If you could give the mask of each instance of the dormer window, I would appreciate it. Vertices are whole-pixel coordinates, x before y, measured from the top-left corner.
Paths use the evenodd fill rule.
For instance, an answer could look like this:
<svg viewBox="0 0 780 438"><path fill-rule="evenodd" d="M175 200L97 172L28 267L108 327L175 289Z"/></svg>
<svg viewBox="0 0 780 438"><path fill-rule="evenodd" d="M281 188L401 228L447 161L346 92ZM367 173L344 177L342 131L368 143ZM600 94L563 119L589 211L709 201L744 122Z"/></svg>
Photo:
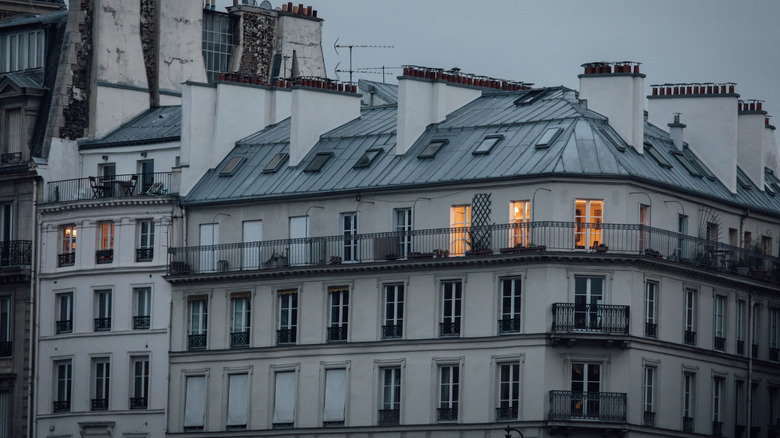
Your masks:
<svg viewBox="0 0 780 438"><path fill-rule="evenodd" d="M287 153L278 153L272 158L262 171L264 173L274 173L278 171L281 167L287 160L289 156Z"/></svg>
<svg viewBox="0 0 780 438"><path fill-rule="evenodd" d="M426 147L417 157L421 159L429 158L433 158L443 146L444 146L450 141L443 139L433 139Z"/></svg>
<svg viewBox="0 0 780 438"><path fill-rule="evenodd" d="M318 172L332 156L332 153L317 153L314 158L304 170L304 172Z"/></svg>
<svg viewBox="0 0 780 438"><path fill-rule="evenodd" d="M546 130L542 136L537 142L535 146L537 148L547 148L558 138L562 131L562 127L551 127Z"/></svg>
<svg viewBox="0 0 780 438"><path fill-rule="evenodd" d="M737 172L737 181L738 183L743 189L750 190L752 187L751 183L741 174Z"/></svg>
<svg viewBox="0 0 780 438"><path fill-rule="evenodd" d="M474 155L487 154L491 151L494 146L504 139L504 135L489 135L484 138L478 146L472 153Z"/></svg>
<svg viewBox="0 0 780 438"><path fill-rule="evenodd" d="M657 150L649 143L645 142L644 145L644 150L657 161L660 166L669 169L673 167L671 163Z"/></svg>
<svg viewBox="0 0 780 438"><path fill-rule="evenodd" d="M372 162L379 156L379 154L383 152L383 148L378 148L374 149L368 149L358 160L352 168L364 168L369 167Z"/></svg>
<svg viewBox="0 0 780 438"><path fill-rule="evenodd" d="M43 67L43 52L44 43L42 30L12 34L8 34L0 36L0 52L4 55L0 57L0 73L12 72Z"/></svg>
<svg viewBox="0 0 780 438"><path fill-rule="evenodd" d="M242 157L232 157L223 167L218 176L231 176L242 162L245 159Z"/></svg>

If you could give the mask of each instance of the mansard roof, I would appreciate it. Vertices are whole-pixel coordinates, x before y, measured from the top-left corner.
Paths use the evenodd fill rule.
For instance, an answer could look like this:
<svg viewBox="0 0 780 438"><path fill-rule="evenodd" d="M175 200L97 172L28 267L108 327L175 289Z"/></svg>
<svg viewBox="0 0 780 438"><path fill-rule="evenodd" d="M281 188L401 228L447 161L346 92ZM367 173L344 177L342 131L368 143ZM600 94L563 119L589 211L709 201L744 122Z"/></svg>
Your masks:
<svg viewBox="0 0 780 438"><path fill-rule="evenodd" d="M79 141L80 150L147 144L155 144L180 141L181 131L181 105L176 106L164 106L148 109L130 121L124 124L101 139L85 141Z"/></svg>

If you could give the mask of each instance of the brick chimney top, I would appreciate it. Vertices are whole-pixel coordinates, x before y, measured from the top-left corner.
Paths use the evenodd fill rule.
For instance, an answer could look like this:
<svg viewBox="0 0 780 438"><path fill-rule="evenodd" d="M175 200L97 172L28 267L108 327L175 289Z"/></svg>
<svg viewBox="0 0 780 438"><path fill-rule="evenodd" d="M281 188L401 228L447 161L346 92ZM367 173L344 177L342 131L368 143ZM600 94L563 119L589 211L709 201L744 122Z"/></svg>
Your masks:
<svg viewBox="0 0 780 438"><path fill-rule="evenodd" d="M295 5L291 2L286 3L282 5L281 11L296 15L300 15L315 18L317 18L317 10L313 10L312 6L305 6L302 4Z"/></svg>
<svg viewBox="0 0 780 438"><path fill-rule="evenodd" d="M756 99L748 99L744 100L738 100L738 107L739 113L750 113L752 112L766 114L766 112L762 110L763 101Z"/></svg>
<svg viewBox="0 0 780 438"><path fill-rule="evenodd" d="M410 78L415 78L439 81L476 87L508 91L530 90L534 84L518 81L513 81L466 73L462 73L459 68L454 68L449 70L411 65L403 65L403 77Z"/></svg>
<svg viewBox="0 0 780 438"><path fill-rule="evenodd" d="M691 96L702 97L713 96L736 95L735 90L736 83L729 82L723 83L687 83L665 84L657 84L651 85L652 89L652 96L673 96L678 97Z"/></svg>
<svg viewBox="0 0 780 438"><path fill-rule="evenodd" d="M630 61L606 62L600 61L602 62L594 62L586 63L581 65L584 69L584 75L611 74L624 74L628 73L633 74L640 74L640 67L641 63Z"/></svg>

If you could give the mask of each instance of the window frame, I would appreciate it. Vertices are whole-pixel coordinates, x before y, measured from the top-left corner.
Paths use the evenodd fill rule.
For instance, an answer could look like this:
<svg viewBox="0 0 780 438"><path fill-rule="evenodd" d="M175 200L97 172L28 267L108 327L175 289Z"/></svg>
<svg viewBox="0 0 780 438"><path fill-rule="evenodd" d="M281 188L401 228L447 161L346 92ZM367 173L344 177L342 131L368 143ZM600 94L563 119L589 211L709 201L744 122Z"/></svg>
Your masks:
<svg viewBox="0 0 780 438"><path fill-rule="evenodd" d="M403 404L403 397L405 392L403 389L403 366L399 364L382 366L379 369L379 379L378 386L379 390L378 407L377 412L379 425L397 425L402 423L401 413ZM388 388L390 388L390 392L388 394Z"/></svg>
<svg viewBox="0 0 780 438"><path fill-rule="evenodd" d="M74 294L71 290L66 292L59 292L55 294L57 318L62 318L66 313L69 319L59 319L55 320L55 331L57 334L68 333L73 333L73 316ZM63 304L67 304L68 305L63 307Z"/></svg>
<svg viewBox="0 0 780 438"><path fill-rule="evenodd" d="M54 384L52 389L53 391L53 404L52 413L63 412L71 412L72 388L72 380L73 376L72 372L73 358L55 360L53 364Z"/></svg>
<svg viewBox="0 0 780 438"><path fill-rule="evenodd" d="M404 283L394 282L382 283L382 294L383 298L382 305L382 339L403 339L404 335L403 325L404 317L406 293L406 288ZM392 297L390 293L392 289Z"/></svg>
<svg viewBox="0 0 780 438"><path fill-rule="evenodd" d="M463 256L470 250L469 233L471 222L471 204L457 204L450 207L450 246L449 251L451 256Z"/></svg>
<svg viewBox="0 0 780 438"><path fill-rule="evenodd" d="M440 317L439 320L439 337L461 337L462 335L464 284L464 280L455 278L456 279L444 279L440 281L439 306Z"/></svg>
<svg viewBox="0 0 780 438"><path fill-rule="evenodd" d="M13 296L0 296L0 356L11 356L13 352L13 319Z"/></svg>
<svg viewBox="0 0 780 438"><path fill-rule="evenodd" d="M358 225L359 216L357 211L352 211L348 212L342 212L339 216L339 233L343 238L341 248L341 256L343 262L355 262L359 261L359 242L356 236L359 234Z"/></svg>
<svg viewBox="0 0 780 438"><path fill-rule="evenodd" d="M727 297L716 293L713 300L713 331L714 349L718 351L725 351L725 347L727 327L727 323L726 319L727 315Z"/></svg>
<svg viewBox="0 0 780 438"><path fill-rule="evenodd" d="M109 410L111 406L110 400L111 390L111 357L97 357L92 359L92 366L91 393L93 397L91 401L91 410Z"/></svg>
<svg viewBox="0 0 780 438"><path fill-rule="evenodd" d="M513 227L513 239L510 243L510 247L526 247L532 244L530 232L531 230L531 204L530 200L520 200L518 201L510 201L510 222Z"/></svg>
<svg viewBox="0 0 780 438"><path fill-rule="evenodd" d="M154 258L154 249L155 227L153 219L141 219L137 221L136 259L135 262L151 262Z"/></svg>
<svg viewBox="0 0 780 438"><path fill-rule="evenodd" d="M224 405L225 411L225 427L227 431L236 430L245 430L249 427L250 415L251 389L252 373L247 368L240 371L231 371L227 373L225 377L227 385L226 398ZM242 400L235 400L243 395L246 399L242 401L243 406L238 406L238 412L230 410L234 407L234 402ZM243 416L244 423L240 422L231 421L231 413L238 414L239 417ZM246 379L246 383L242 385L236 385L237 382L232 381L239 376L244 376ZM234 387L238 388L236 393L232 391Z"/></svg>
<svg viewBox="0 0 780 438"><path fill-rule="evenodd" d="M150 356L146 355L131 356L131 370L130 401L130 409L149 409L149 387L151 370L150 363ZM141 364L140 375L138 365Z"/></svg>
<svg viewBox="0 0 780 438"><path fill-rule="evenodd" d="M447 422L458 422L460 418L460 399L461 379L462 375L460 363L438 363L437 370L438 384L437 411L436 420L438 423Z"/></svg>
<svg viewBox="0 0 780 438"><path fill-rule="evenodd" d="M203 350L208 349L208 317L209 297L204 295L191 296L187 298L187 305L186 309L187 315L187 328L186 332L187 338L187 350ZM197 321L197 326L193 324ZM194 336L199 336L199 338L194 338Z"/></svg>
<svg viewBox="0 0 780 438"><path fill-rule="evenodd" d="M112 331L113 313L113 290L110 288L101 288L93 290L94 331Z"/></svg>
<svg viewBox="0 0 780 438"><path fill-rule="evenodd" d="M273 429L283 429L295 427L298 413L297 405L299 398L297 393L299 385L298 384L298 371L297 367L282 366L284 367L272 368L274 380L273 406L270 412L272 419L271 423ZM292 375L293 382L292 405L292 421L277 421L277 409L280 400L279 395L279 375Z"/></svg>
<svg viewBox="0 0 780 438"><path fill-rule="evenodd" d="M656 394L658 369L656 365L645 364L643 367L643 388L642 401L644 424L652 426L655 422L656 404L657 395ZM649 424L649 415L651 415L653 420L653 424Z"/></svg>
<svg viewBox="0 0 780 438"><path fill-rule="evenodd" d="M499 277L499 307L498 334L501 335L521 333L523 320L522 314L523 306L523 295L522 290L523 278L520 276L512 276L510 277ZM510 308L507 312L505 306L509 299ZM507 290L506 284L509 284L509 290Z"/></svg>
<svg viewBox="0 0 780 438"><path fill-rule="evenodd" d="M244 347L248 347L251 343L251 295L246 291L241 293L235 293L230 295L230 344L231 348ZM243 303L241 308L238 307L239 303Z"/></svg>
<svg viewBox="0 0 780 438"><path fill-rule="evenodd" d="M603 224L605 216L605 201L600 199L576 198L574 205L574 220L575 224L574 245L574 249L595 250L597 246L604 244L601 224ZM583 206L585 212L581 212L579 206Z"/></svg>
<svg viewBox="0 0 780 438"><path fill-rule="evenodd" d="M328 317L327 342L347 342L349 338L349 325L350 287L346 285L340 286L330 286L327 288L328 312ZM335 297L339 297L337 302Z"/></svg>
<svg viewBox="0 0 780 438"><path fill-rule="evenodd" d="M293 345L297 344L297 331L299 323L298 317L299 305L299 288L289 288L287 289L281 289L276 291L277 311L277 322L276 345ZM286 319L288 324L282 323ZM294 296L294 300L288 296ZM282 317L286 312L286 317Z"/></svg>
<svg viewBox="0 0 780 438"><path fill-rule="evenodd" d="M645 282L645 319L645 332L644 330L645 337L656 339L658 338L658 321L658 299L660 287L660 283L656 281L651 281L649 280Z"/></svg>
<svg viewBox="0 0 780 438"><path fill-rule="evenodd" d="M696 339L696 333L698 310L698 290L691 287L685 287L683 297L683 344L694 346L697 344Z"/></svg>
<svg viewBox="0 0 780 438"><path fill-rule="evenodd" d="M149 329L151 326L152 296L152 288L149 286L144 286L140 287L132 287L133 297L133 329Z"/></svg>
<svg viewBox="0 0 780 438"><path fill-rule="evenodd" d="M691 425L691 431L693 431L695 422L696 402L696 373L689 370L683 370L682 395L681 411L683 419L683 430L687 429L686 428L685 422L690 421Z"/></svg>
<svg viewBox="0 0 780 438"><path fill-rule="evenodd" d="M58 253L58 267L71 266L75 265L77 246L77 241L78 227L74 224L67 224L59 226L58 236L59 240L58 245L58 249L62 251Z"/></svg>
<svg viewBox="0 0 780 438"><path fill-rule="evenodd" d="M517 360L496 361L496 419L498 421L511 421L518 420L520 416L520 406L522 398L520 394L520 385L522 381L522 372L521 361ZM508 380L505 380L505 369L509 371Z"/></svg>

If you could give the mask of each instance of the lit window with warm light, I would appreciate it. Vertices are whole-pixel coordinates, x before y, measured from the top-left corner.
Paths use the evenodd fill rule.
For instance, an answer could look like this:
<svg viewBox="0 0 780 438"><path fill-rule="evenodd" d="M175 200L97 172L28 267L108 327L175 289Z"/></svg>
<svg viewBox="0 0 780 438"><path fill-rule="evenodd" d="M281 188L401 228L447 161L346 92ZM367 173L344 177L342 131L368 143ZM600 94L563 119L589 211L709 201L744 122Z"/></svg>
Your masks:
<svg viewBox="0 0 780 438"><path fill-rule="evenodd" d="M471 214L471 209L470 205L457 205L451 207L450 216L450 226L451 230L450 237L450 255L457 256L463 256L469 249L469 230Z"/></svg>
<svg viewBox="0 0 780 438"><path fill-rule="evenodd" d="M575 249L595 249L598 245L603 244L601 225L603 221L603 200L587 200L577 199L575 202L575 220L576 224L575 233Z"/></svg>
<svg viewBox="0 0 780 438"><path fill-rule="evenodd" d="M77 230L76 225L67 225L60 228L60 252L58 255L58 266L70 266L74 265L75 261Z"/></svg>
<svg viewBox="0 0 780 438"><path fill-rule="evenodd" d="M512 245L517 246L528 246L530 243L530 201L513 201L510 205L510 209L513 240Z"/></svg>

